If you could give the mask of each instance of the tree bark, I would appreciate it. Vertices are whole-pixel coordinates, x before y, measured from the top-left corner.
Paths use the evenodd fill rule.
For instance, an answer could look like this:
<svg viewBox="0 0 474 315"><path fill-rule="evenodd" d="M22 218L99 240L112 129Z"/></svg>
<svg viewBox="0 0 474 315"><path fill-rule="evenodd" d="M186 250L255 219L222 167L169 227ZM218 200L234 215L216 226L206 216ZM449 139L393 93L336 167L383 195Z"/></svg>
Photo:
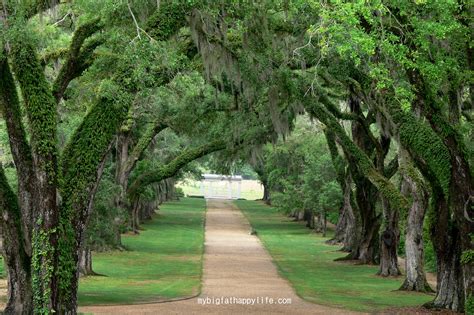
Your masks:
<svg viewBox="0 0 474 315"><path fill-rule="evenodd" d="M347 162L339 152L337 147L335 134L330 130L327 127L324 132L331 156L332 163L336 171L337 179L343 193L343 205L341 208L339 219L336 228L335 237L327 242L328 244L342 243L343 245L342 251L350 252L358 250L356 244L358 243L359 235L357 228L361 225L355 220L359 220L357 216L358 212L354 210L356 206L354 199L354 194L352 188L352 178L350 170L347 166Z"/></svg>
<svg viewBox="0 0 474 315"><path fill-rule="evenodd" d="M380 268L377 274L385 277L388 276L399 276L401 273L399 269L397 252L399 241L400 232L398 226L399 217L398 210L391 207L390 206L385 198L382 198L383 213L385 222L385 228L380 237Z"/></svg>
<svg viewBox="0 0 474 315"><path fill-rule="evenodd" d="M441 192L435 191L433 195L435 207L436 215L430 232L437 258L437 289L435 300L424 305L430 308L445 308L459 311L463 311L464 299L463 275L460 261L461 251L459 229L455 226L451 222L448 204Z"/></svg>
<svg viewBox="0 0 474 315"><path fill-rule="evenodd" d="M376 202L378 195L378 189L370 179L367 173L359 168L353 156L346 156L349 162L349 166L353 181L356 185L355 196L355 200L357 205L356 209L358 210L355 223L360 225L360 227L356 227L356 231L360 232L360 236L349 257L355 259L364 264L375 264L379 255L378 236L381 223L381 217L376 212ZM368 156L373 156L378 143L364 124L369 124L364 120L366 119L363 115L359 99L354 94L349 99L349 105L351 112L360 117L363 121L353 121L351 126L352 132L352 138L355 145ZM383 157L378 154L375 160L378 171L383 174L383 169L379 166L383 164Z"/></svg>
<svg viewBox="0 0 474 315"><path fill-rule="evenodd" d="M327 221L326 210L323 209L321 212L322 228L322 236L325 237L326 237L327 229Z"/></svg>
<svg viewBox="0 0 474 315"><path fill-rule="evenodd" d="M429 131L435 135L425 133L418 139L414 138L407 133L400 137L405 142L408 150L424 175L431 183L433 195L435 216L431 229L431 235L437 258L438 265L437 275L438 279L436 296L433 302L426 304L431 307L463 311L467 298L474 299L474 266L473 262L461 264L462 253L474 250L474 245L470 238L474 231L474 210L472 206L474 191L474 182L468 160L466 147L462 136L441 110L427 85L423 76L418 69L408 69L407 74L411 84L416 88L417 92L414 104L419 109L430 125ZM448 98L448 109L456 106L457 98ZM429 142L431 151L427 152L423 150ZM414 124L404 117L405 122ZM436 156L432 156L434 152L436 149ZM402 130L400 126L400 134L402 135ZM436 144L441 141L441 145Z"/></svg>
<svg viewBox="0 0 474 315"><path fill-rule="evenodd" d="M447 308L458 311L463 311L467 297L473 299L474 291L474 264L472 262L461 264L461 257L463 253L474 249L474 245L471 238L474 233L474 208L472 205L474 193L474 183L469 165L466 158L462 152L462 145L456 142L459 140L452 134L442 138L450 151L452 164L451 173L451 183L449 191L449 198L448 209L438 210L438 217L436 220L438 224L445 218L447 222L452 221L451 226L447 226L445 230L441 231L438 227L433 226L433 237L438 240L440 245L435 247L438 258L438 279L439 283L436 297L432 305L436 307L440 307ZM450 208L452 212L453 219L445 217L444 213L449 211ZM445 203L440 201L439 205L445 208ZM444 240L438 239L442 236L445 236Z"/></svg>
<svg viewBox="0 0 474 315"><path fill-rule="evenodd" d="M305 209L303 212L303 217L306 222L306 227L311 228L309 229L314 229L314 215L313 210L309 209Z"/></svg>
<svg viewBox="0 0 474 315"><path fill-rule="evenodd" d="M436 214L431 229L431 236L437 257L437 290L435 299L425 306L436 308L445 308L457 311L463 311L467 297L473 297L473 263L461 264L461 257L463 252L474 249L470 237L474 231L474 224L471 220L474 216L473 210L468 208L474 191L470 174L465 172L466 168L462 165L465 161L462 156L456 154L453 160L454 164L452 168L452 180L450 190L450 202L446 201L442 191L438 190L433 193ZM457 151L451 147L451 153Z"/></svg>
<svg viewBox="0 0 474 315"><path fill-rule="evenodd" d="M375 214L375 205L373 200L366 200L364 195L360 192L355 194L360 196L356 197L358 200L358 209L364 209L360 211L362 232L359 244L358 245L356 251L352 252L354 258L355 258L364 264L373 264L377 263L377 257L379 252L378 247L378 233L381 223L380 216ZM363 191L365 189L362 188L357 190Z"/></svg>
<svg viewBox="0 0 474 315"><path fill-rule="evenodd" d="M334 237L325 242L328 244L331 245L344 244L346 225L347 227L347 216L346 212L347 210L344 205L340 207L338 220L336 224Z"/></svg>
<svg viewBox="0 0 474 315"><path fill-rule="evenodd" d="M139 234L139 228L140 230L139 221L140 201L140 197L138 197L138 199L133 202L133 206L131 208L132 211L130 213L130 227L133 233L138 234Z"/></svg>
<svg viewBox="0 0 474 315"><path fill-rule="evenodd" d="M155 136L168 126L159 120L154 123L150 124L142 136L135 145L130 153L130 151L132 140L129 130L130 126L124 126L117 138L116 149L117 154L116 169L116 182L121 188L120 194L117 199L116 202L117 207L128 210L131 224L130 228L137 233L138 226L131 226L137 224L136 215L137 210L133 209L133 205L129 204L126 196L129 182L129 177L135 166ZM142 211L138 210L140 214ZM138 207L141 208L140 204Z"/></svg>
<svg viewBox="0 0 474 315"><path fill-rule="evenodd" d="M22 32L11 42L11 54L13 61L14 71L22 93L31 134L31 155L33 159L33 167L35 186L34 217L32 237L32 271L34 296L34 306L38 311L56 309L58 294L58 257L55 253L58 245L58 237L57 228L59 224L59 210L57 202L58 172L57 156L58 157L56 132L57 120L56 102L51 93L50 88L36 55L34 47L30 44L27 34Z"/></svg>
<svg viewBox="0 0 474 315"><path fill-rule="evenodd" d="M119 186L121 188L120 193L116 201L116 206L125 209L126 207L126 192L128 185L128 179L129 173L126 169L126 163L129 157L129 149L131 142L131 137L129 133L130 132L122 131L117 135L116 146L116 171L115 178L116 182Z"/></svg>
<svg viewBox="0 0 474 315"><path fill-rule="evenodd" d="M92 252L89 246L84 246L79 256L79 267L78 265L79 273L82 276L98 275L93 271L92 264Z"/></svg>
<svg viewBox="0 0 474 315"><path fill-rule="evenodd" d="M33 293L31 273L31 258L26 251L22 239L21 213L18 204L16 196L9 186L2 167L0 167L0 207L2 210L2 215L0 219L3 237L3 253L8 279L8 290L7 303L4 314L33 314Z"/></svg>
<svg viewBox="0 0 474 315"><path fill-rule="evenodd" d="M360 236L351 253L351 257L360 261L360 263L367 264L376 264L379 253L378 239L378 235L381 224L381 216L377 215L375 207L378 193L376 187L371 184L362 174L353 174L354 182L356 183L355 200L357 204L358 213L360 221L360 227L356 227L356 231L360 231Z"/></svg>
<svg viewBox="0 0 474 315"><path fill-rule="evenodd" d="M359 234L357 231L356 215L353 208L355 206L354 201L354 197L351 184L352 182L352 178L348 170L344 172L342 184L340 184L343 191L343 206L341 207L338 222L336 226L335 235L332 239L327 241L328 244L342 244L343 246L341 250L347 252L351 252L357 250L356 246L358 242Z"/></svg>
<svg viewBox="0 0 474 315"><path fill-rule="evenodd" d="M400 151L400 171L403 177L402 188L403 193L411 196L412 202L408 215L406 227L405 248L405 270L406 276L400 290L424 292L433 292L427 281L424 269L424 253L423 230L423 224L426 211L428 207L428 193L422 179L421 175L407 160L406 152Z"/></svg>
<svg viewBox="0 0 474 315"><path fill-rule="evenodd" d="M263 195L262 200L265 204L270 205L271 205L271 203L270 190L268 186L268 182L266 181L262 181L263 191Z"/></svg>
<svg viewBox="0 0 474 315"><path fill-rule="evenodd" d="M79 261L78 266L79 274L83 276L93 275L97 274L92 270L92 253L90 247L87 243L87 241L85 238L85 232L81 241L79 257ZM90 192L89 202L87 208L87 216L85 224L85 227L87 230L88 220L94 208L95 196L98 190L99 186L105 167L107 159L104 157L101 162L98 168L97 173L97 177L95 183L92 188ZM112 145L110 145L105 155L107 156L112 149Z"/></svg>
<svg viewBox="0 0 474 315"><path fill-rule="evenodd" d="M0 107L2 115L6 122L12 156L16 166L18 181L18 199L15 195L8 183L2 166L0 177L0 198L2 213L1 224L2 228L3 254L8 276L8 291L7 304L5 310L5 314L31 314L33 310L33 294L31 282L32 227L34 222L33 215L34 190L35 178L33 171L33 161L30 147L28 143L22 121L19 101L13 77L7 59L0 57Z"/></svg>

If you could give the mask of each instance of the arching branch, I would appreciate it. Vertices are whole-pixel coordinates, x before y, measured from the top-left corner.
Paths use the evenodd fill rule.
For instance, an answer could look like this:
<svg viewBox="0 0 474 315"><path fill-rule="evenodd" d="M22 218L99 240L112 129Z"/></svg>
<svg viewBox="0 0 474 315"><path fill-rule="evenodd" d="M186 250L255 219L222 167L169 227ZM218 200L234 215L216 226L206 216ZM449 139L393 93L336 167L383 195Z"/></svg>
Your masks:
<svg viewBox="0 0 474 315"><path fill-rule="evenodd" d="M226 148L226 142L222 140L217 140L198 147L186 149L169 163L153 171L141 175L131 184L127 192L130 198L134 199L140 192L140 190L150 184L158 182L162 180L174 176L183 167L187 164L199 158L214 152L222 150Z"/></svg>
<svg viewBox="0 0 474 315"><path fill-rule="evenodd" d="M317 103L314 102L306 104L305 108L310 114L318 119L330 129L338 139L345 153L351 157L357 165L357 166L364 175L389 201L392 207L408 208L408 202L404 196L399 191L388 179L378 172L369 157L355 145L338 122L336 118L329 113L325 107Z"/></svg>
<svg viewBox="0 0 474 315"><path fill-rule="evenodd" d="M95 19L82 25L75 31L68 51L66 60L53 84L52 91L57 103L62 98L67 87L72 80L80 75L92 64L93 58L93 52L95 48L101 44L102 40L97 38L85 44L84 43L87 39L102 28L102 25L99 19Z"/></svg>
<svg viewBox="0 0 474 315"><path fill-rule="evenodd" d="M157 123L150 125L133 149L126 162L124 166L124 172L126 177L128 178L128 176L131 172L140 158L151 142L155 137L155 136L168 127L165 123L157 122Z"/></svg>

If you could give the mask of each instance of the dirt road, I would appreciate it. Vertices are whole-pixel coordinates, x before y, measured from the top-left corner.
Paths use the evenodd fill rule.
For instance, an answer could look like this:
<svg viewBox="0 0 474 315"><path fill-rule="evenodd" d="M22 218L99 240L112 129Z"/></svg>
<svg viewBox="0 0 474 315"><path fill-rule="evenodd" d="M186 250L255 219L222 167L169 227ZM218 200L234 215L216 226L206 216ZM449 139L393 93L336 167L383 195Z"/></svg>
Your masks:
<svg viewBox="0 0 474 315"><path fill-rule="evenodd" d="M111 306L82 307L79 311L84 313L103 314L249 314L350 314L352 312L318 305L306 302L297 296L288 282L279 276L276 268L268 254L257 237L250 234L250 225L241 212L235 207L231 201L223 200L208 200L208 208L206 216L204 268L202 294L198 297L182 301L150 304Z"/></svg>

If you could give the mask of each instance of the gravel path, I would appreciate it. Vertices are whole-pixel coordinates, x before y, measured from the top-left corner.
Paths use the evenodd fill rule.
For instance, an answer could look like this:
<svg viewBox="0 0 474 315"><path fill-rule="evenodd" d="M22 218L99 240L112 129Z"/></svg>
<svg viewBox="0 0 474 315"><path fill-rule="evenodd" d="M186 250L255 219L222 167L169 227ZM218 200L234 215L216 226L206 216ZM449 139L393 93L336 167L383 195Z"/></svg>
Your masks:
<svg viewBox="0 0 474 315"><path fill-rule="evenodd" d="M257 237L249 234L251 229L247 220L231 201L221 200L208 200L208 208L206 216L205 247L202 294L198 297L182 301L150 304L111 306L96 306L80 308L79 312L98 314L265 314L351 314L347 311L314 304L306 302L298 297L288 282L279 276L276 268L268 254Z"/></svg>

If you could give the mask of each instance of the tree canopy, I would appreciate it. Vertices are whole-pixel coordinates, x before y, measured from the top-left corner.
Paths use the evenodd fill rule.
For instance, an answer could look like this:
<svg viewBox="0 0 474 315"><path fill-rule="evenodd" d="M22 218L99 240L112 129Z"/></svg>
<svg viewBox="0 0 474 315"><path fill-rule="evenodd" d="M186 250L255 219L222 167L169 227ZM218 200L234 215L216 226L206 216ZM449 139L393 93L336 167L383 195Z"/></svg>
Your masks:
<svg viewBox="0 0 474 315"><path fill-rule="evenodd" d="M250 164L265 188L264 200L325 234L327 219L337 225L333 242L340 244L350 260L380 264L379 276L399 276L398 255L403 253L407 261L404 290L431 291L424 274L425 248L433 248L438 279L435 298L427 307L473 312L474 264L473 94L472 4L469 0L329 1L274 0L262 1L140 0L115 1L5 0L0 5L0 143L1 147L0 196L3 252L8 272L8 292L7 314L77 313L78 269L82 270L82 254L94 247L120 246L120 233L127 229L139 234L139 225L161 202L176 195L175 181L190 173L199 173L196 162L214 153L209 165L226 173Z"/></svg>

